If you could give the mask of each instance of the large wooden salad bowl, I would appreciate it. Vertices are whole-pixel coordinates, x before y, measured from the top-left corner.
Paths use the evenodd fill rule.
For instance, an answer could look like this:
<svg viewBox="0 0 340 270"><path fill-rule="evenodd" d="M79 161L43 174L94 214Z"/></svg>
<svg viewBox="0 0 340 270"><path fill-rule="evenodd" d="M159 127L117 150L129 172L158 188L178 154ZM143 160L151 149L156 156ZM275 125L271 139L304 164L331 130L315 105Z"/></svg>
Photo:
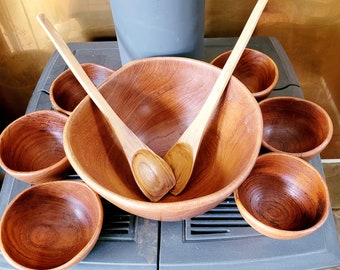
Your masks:
<svg viewBox="0 0 340 270"><path fill-rule="evenodd" d="M245 179L252 169L260 150L263 127L261 112L255 98L241 82L232 77L218 108L204 136L192 176L185 190L178 197L168 194L158 202L150 202L142 193L137 186L122 151L105 119L89 98L85 98L70 116L65 126L64 137L65 151L73 167L82 179L100 195L117 206L133 214L151 219L167 221L176 221L192 217L210 210L228 197ZM109 77L99 89L114 110L133 132L156 153L162 157L176 141L196 116L220 73L220 69L209 64L196 60L173 57L158 57L134 61L127 64Z"/></svg>

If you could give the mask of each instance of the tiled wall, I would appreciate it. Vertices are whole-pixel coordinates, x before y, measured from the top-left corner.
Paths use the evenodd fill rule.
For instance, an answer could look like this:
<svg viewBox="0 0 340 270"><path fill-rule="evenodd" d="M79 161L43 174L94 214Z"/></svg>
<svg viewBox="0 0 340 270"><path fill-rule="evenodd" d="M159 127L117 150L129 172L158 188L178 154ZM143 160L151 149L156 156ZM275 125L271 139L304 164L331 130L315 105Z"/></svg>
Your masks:
<svg viewBox="0 0 340 270"><path fill-rule="evenodd" d="M103 40L114 37L114 26L111 15L109 0L0 0L0 7L0 130L11 121L23 114L28 101L42 70L54 49L36 21L35 16L43 11L54 24L67 42L76 41ZM276 36L285 48L292 62L307 99L317 102L327 110L332 118L335 127L333 140L331 144L323 153L323 158L340 158L340 102L339 57L338 48L340 48L340 0L270 0L254 34ZM206 0L206 10L205 31L207 37L219 37L238 36L242 29L247 18L256 2L255 0Z"/></svg>

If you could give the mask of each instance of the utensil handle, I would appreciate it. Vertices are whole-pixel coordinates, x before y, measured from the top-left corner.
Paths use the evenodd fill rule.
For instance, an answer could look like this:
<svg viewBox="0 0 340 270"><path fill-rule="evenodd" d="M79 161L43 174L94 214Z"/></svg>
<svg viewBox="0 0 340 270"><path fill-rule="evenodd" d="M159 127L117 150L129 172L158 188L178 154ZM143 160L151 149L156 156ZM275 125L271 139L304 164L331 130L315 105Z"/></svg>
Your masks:
<svg viewBox="0 0 340 270"><path fill-rule="evenodd" d="M192 127L188 128L182 135L179 141L184 142L188 142L193 145L193 149L198 150L200 142L200 140L195 140L195 145L194 147L192 138L197 137L197 134L202 134L202 130L205 130L211 116L213 112L217 106L220 99L231 77L231 76L249 41L260 17L268 1L269 0L259 0L255 6L250 16L247 21L245 26L232 51L213 87L211 92L196 118L194 120L191 125Z"/></svg>
<svg viewBox="0 0 340 270"><path fill-rule="evenodd" d="M251 14L246 23L246 24L231 53L222 70L220 75L214 85L212 92L216 91L216 95L223 93L224 89L227 85L233 72L235 69L254 31L258 21L268 1L269 0L259 0L255 6Z"/></svg>
<svg viewBox="0 0 340 270"><path fill-rule="evenodd" d="M56 30L44 14L39 14L37 18L39 22L68 66L84 89L91 98L92 100L100 110L112 127L124 150L129 161L132 161L132 158L138 149L144 149L148 150L149 148L141 142L138 138L123 122L117 115L89 78L72 52Z"/></svg>

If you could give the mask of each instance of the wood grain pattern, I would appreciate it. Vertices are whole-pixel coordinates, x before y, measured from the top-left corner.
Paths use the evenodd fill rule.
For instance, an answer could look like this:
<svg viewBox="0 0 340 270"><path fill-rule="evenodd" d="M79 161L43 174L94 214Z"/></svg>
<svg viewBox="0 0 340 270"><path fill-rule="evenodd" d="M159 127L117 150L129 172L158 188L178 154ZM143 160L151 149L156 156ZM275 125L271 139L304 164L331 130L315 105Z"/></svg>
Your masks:
<svg viewBox="0 0 340 270"><path fill-rule="evenodd" d="M101 230L103 219L103 211L100 199L97 194L93 191L84 183L75 181L55 181L47 183L36 185L20 193L8 206L2 217L0 228L0 245L2 253L8 262L16 268L25 269L67 269L74 265L84 258L91 250L95 244L99 236Z"/></svg>
<svg viewBox="0 0 340 270"><path fill-rule="evenodd" d="M259 104L262 112L264 124L264 131L262 144L268 150L276 152L284 152L309 160L321 153L331 140L333 132L333 124L327 112L318 105L313 102L304 99L291 97L274 97L261 101Z"/></svg>
<svg viewBox="0 0 340 270"><path fill-rule="evenodd" d="M24 115L13 122L1 133L0 142L0 162L1 166L7 173L20 180L33 184L59 179L63 177L70 171L71 167L64 150L63 141L63 132L65 124L67 120L67 116L58 112L45 110L41 110Z"/></svg>
<svg viewBox="0 0 340 270"><path fill-rule="evenodd" d="M257 102L245 86L233 76L204 137L191 178L185 190L178 196L167 195L156 203L149 202L136 185L125 158L105 119L89 98L85 98L71 115L66 124L64 136L65 150L74 168L85 182L110 202L131 213L144 217L159 220L179 220L197 215L206 211L217 205L232 193L235 188L246 178L254 164L260 150L263 126L261 113ZM163 156L178 139L199 112L221 70L207 63L191 59L171 57L160 57L135 61L116 71L114 76L110 76L98 89L119 116L133 132L159 156Z"/></svg>
<svg viewBox="0 0 340 270"><path fill-rule="evenodd" d="M302 237L312 233L321 227L327 218L330 208L329 195L326 183L318 171L311 165L302 159L288 154L280 153L268 153L259 157L252 171L248 177L235 192L235 198L239 211L245 219L254 229L267 236L279 239L292 239Z"/></svg>
<svg viewBox="0 0 340 270"><path fill-rule="evenodd" d="M258 101L265 99L272 92L276 85L278 81L279 75L278 69L276 64L270 57L263 53L259 51L252 49L246 48L243 53L233 73L233 75L241 81L245 85ZM222 68L229 57L232 51L228 51L219 55L211 61L211 65L212 64L218 67Z"/></svg>

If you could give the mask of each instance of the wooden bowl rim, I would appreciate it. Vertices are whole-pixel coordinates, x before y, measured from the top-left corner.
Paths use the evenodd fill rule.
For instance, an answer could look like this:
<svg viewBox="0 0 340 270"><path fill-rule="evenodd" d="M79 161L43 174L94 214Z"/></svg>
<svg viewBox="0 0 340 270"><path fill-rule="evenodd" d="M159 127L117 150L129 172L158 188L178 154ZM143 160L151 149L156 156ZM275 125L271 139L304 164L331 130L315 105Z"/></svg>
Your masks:
<svg viewBox="0 0 340 270"><path fill-rule="evenodd" d="M324 190L326 199L325 208L321 217L313 226L302 230L295 230L295 231L279 229L272 227L262 222L253 216L242 203L238 192L238 188L234 191L235 201L240 213L250 226L259 232L266 236L273 238L282 240L286 240L298 238L308 235L314 232L320 228L324 224L328 217L330 210L330 204L329 193L327 185L323 177L320 173L316 168L306 161L302 159L295 156L284 153L277 153L273 152L271 153L267 153L259 156L256 162L261 161L268 159L277 159L278 157L292 160L297 163L309 170L313 172L318 178Z"/></svg>
<svg viewBox="0 0 340 270"><path fill-rule="evenodd" d="M87 189L92 194L93 202L97 205L98 215L98 225L95 230L89 242L79 251L77 255L67 262L62 265L49 269L52 270L58 270L67 269L82 260L92 249L96 243L99 237L101 230L103 222L104 212L102 204L99 195L88 186L85 182L73 180L61 180L59 181L53 181L39 184L31 186L17 194L6 207L0 221L0 249L2 253L5 258L10 264L16 268L21 269L33 270L33 268L29 268L17 263L15 259L13 259L11 255L7 253L2 240L2 228L6 217L11 210L12 206L16 203L18 199L28 192L41 187L42 186L51 186L50 189L57 185L57 186L70 185L70 184L75 185L81 186Z"/></svg>
<svg viewBox="0 0 340 270"><path fill-rule="evenodd" d="M326 111L319 105L311 101L302 98L287 96L278 96L276 97L271 97L261 101L259 103L260 108L265 105L271 102L279 100L279 101L288 102L292 101L297 102L303 103L307 105L312 107L318 111L326 118L327 122L328 132L323 142L314 148L310 150L302 152L286 152L276 148L267 143L263 138L262 141L262 146L263 146L273 152L286 153L307 160L311 159L322 152L327 146L332 138L333 134L333 129L334 129L332 121L330 117Z"/></svg>

